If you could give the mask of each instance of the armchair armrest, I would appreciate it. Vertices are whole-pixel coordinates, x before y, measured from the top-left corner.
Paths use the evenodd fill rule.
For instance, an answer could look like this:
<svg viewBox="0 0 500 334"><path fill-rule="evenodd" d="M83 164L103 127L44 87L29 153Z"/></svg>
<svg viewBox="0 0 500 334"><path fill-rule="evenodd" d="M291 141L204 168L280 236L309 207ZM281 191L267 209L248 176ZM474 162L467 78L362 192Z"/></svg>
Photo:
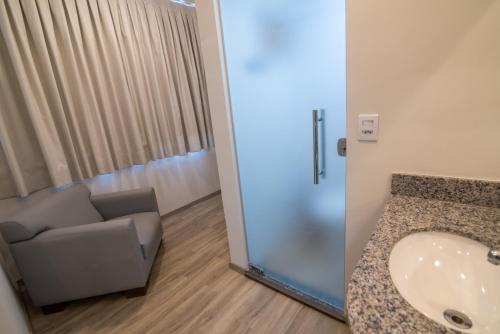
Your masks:
<svg viewBox="0 0 500 334"><path fill-rule="evenodd" d="M50 305L64 301L139 287L145 284L147 277L144 267L144 259L133 220L129 218L106 222L102 222L55 229L44 232L32 239L27 241L11 244L11 250L32 299L36 306Z"/></svg>
<svg viewBox="0 0 500 334"><path fill-rule="evenodd" d="M108 193L96 195L92 195L90 199L92 203L100 213L106 220L135 213L144 212L159 212L154 188L143 188L134 190Z"/></svg>

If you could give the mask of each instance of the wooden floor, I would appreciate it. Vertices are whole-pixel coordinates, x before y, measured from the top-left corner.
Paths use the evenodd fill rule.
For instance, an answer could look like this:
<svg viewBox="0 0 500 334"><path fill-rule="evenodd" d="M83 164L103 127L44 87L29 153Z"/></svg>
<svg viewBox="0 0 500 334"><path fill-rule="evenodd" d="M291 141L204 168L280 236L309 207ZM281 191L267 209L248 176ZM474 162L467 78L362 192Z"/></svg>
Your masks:
<svg viewBox="0 0 500 334"><path fill-rule="evenodd" d="M64 312L45 316L37 309L31 309L30 314L35 333L212 333L315 333L350 333L344 324L251 280L228 268L229 256L221 198L217 195L172 216L163 219L164 232L164 247L160 249L157 260L153 267L149 290L147 296L128 300L120 294L116 294L70 303Z"/></svg>

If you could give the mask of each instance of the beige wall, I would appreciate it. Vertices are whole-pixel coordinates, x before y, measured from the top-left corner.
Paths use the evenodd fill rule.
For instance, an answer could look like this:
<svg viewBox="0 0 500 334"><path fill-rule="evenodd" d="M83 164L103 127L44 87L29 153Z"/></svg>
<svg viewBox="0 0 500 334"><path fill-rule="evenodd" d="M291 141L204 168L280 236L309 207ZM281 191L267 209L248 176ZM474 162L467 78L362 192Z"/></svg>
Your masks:
<svg viewBox="0 0 500 334"><path fill-rule="evenodd" d="M21 301L16 291L7 277L2 266L0 264L0 333L11 334L27 334L31 332L28 318Z"/></svg>
<svg viewBox="0 0 500 334"><path fill-rule="evenodd" d="M347 188L346 275L350 275L371 233L389 192L390 175L393 171L500 180L500 1L496 0L351 0L347 2L348 56L348 167ZM362 113L378 113L380 117L380 134L378 143L361 143L356 140L357 115Z"/></svg>

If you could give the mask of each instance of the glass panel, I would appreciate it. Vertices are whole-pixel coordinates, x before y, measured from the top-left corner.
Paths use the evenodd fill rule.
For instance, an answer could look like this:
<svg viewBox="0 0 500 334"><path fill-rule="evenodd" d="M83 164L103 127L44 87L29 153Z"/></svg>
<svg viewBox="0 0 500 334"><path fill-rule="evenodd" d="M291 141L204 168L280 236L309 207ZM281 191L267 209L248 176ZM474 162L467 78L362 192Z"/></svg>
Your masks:
<svg viewBox="0 0 500 334"><path fill-rule="evenodd" d="M343 1L319 0L294 2L282 0L254 0L250 1L220 0L232 108L250 262L264 270L266 274L341 309L344 307L344 257L345 159L337 155L337 139L345 136L345 11ZM312 111L316 108L323 109L319 132L320 160L325 169L318 186L313 184L313 132Z"/></svg>

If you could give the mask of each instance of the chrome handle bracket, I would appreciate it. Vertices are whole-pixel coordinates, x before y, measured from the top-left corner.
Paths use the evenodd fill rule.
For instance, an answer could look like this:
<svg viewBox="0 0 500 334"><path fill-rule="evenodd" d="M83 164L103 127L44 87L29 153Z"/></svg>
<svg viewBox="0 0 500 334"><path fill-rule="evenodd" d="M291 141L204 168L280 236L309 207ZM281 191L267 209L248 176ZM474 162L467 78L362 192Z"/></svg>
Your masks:
<svg viewBox="0 0 500 334"><path fill-rule="evenodd" d="M346 156L347 150L347 145L346 138L339 138L337 142L337 152L339 156L344 157Z"/></svg>

